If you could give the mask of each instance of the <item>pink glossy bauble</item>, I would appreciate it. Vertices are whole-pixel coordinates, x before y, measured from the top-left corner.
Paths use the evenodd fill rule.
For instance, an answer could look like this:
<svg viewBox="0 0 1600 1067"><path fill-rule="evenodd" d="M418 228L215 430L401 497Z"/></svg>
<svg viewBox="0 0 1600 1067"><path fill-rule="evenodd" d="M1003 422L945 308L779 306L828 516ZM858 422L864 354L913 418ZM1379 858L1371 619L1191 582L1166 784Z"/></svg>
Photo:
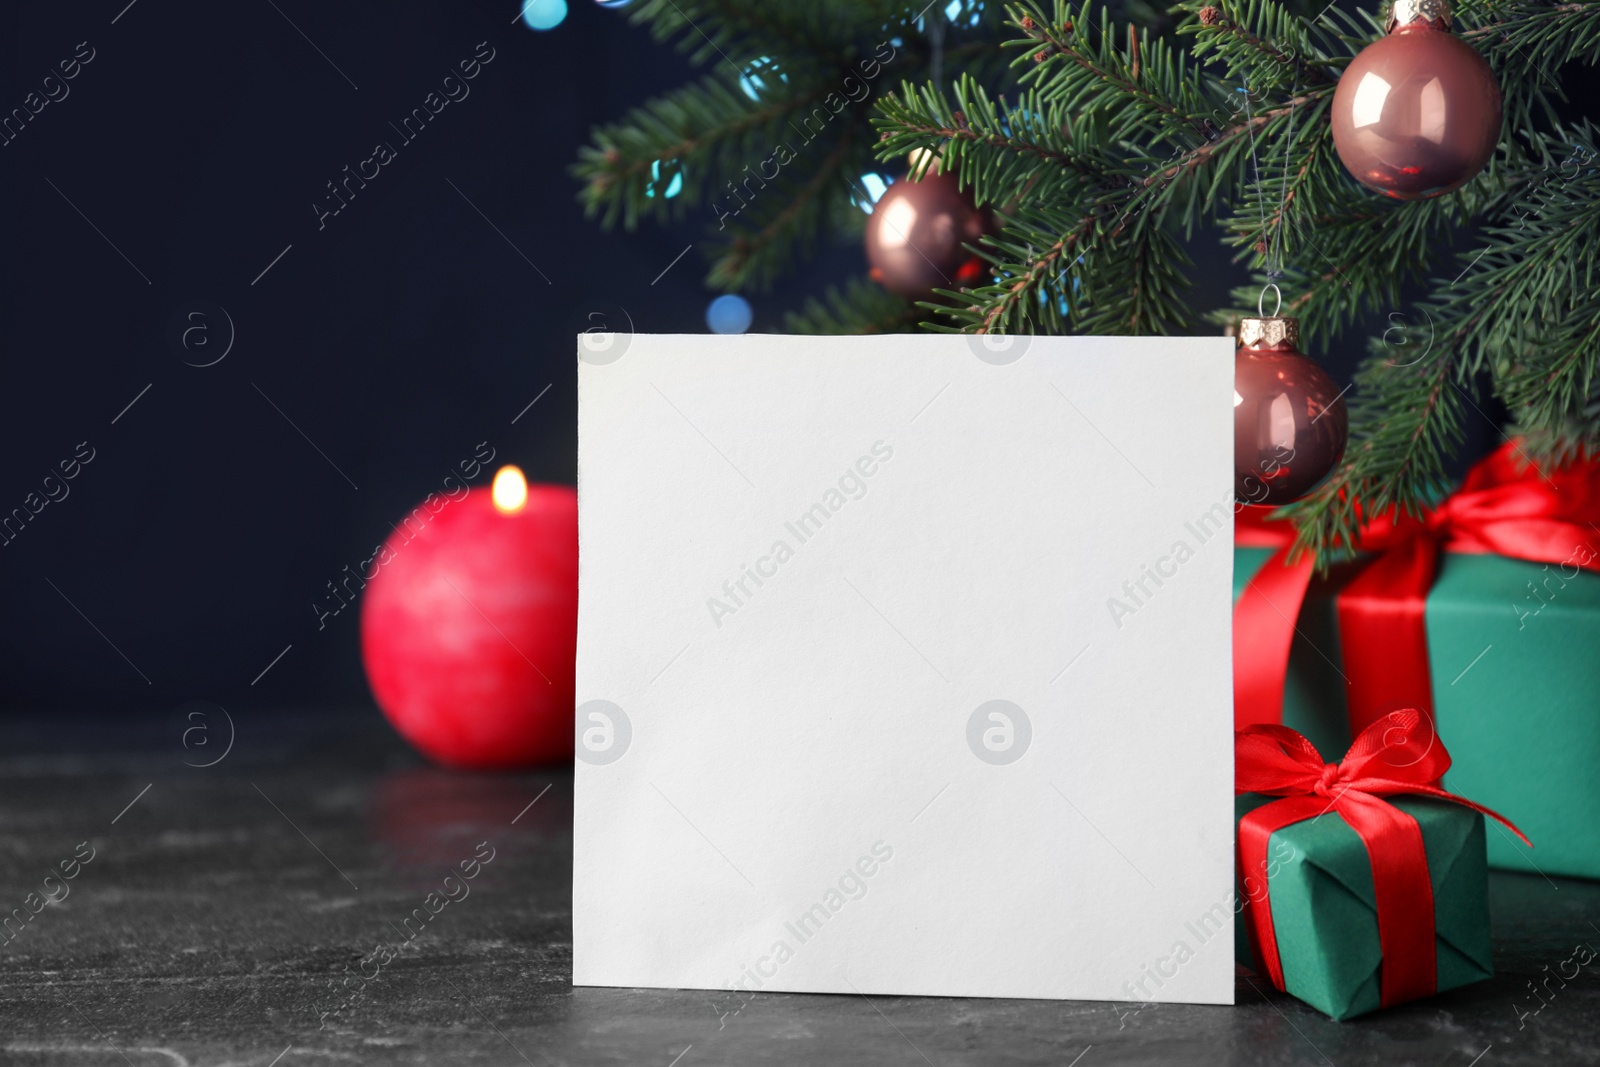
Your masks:
<svg viewBox="0 0 1600 1067"><path fill-rule="evenodd" d="M930 170L921 181L905 179L892 183L876 203L865 230L865 248L872 278L889 291L912 299L929 299L935 289L960 289L974 285L986 276L986 262L966 248L997 230L993 211L976 206L969 191L961 189L955 175Z"/></svg>
<svg viewBox="0 0 1600 1067"><path fill-rule="evenodd" d="M1279 506L1305 495L1335 468L1345 451L1348 431L1347 412L1337 384L1318 365L1285 342L1241 345L1236 354L1235 405L1235 442L1236 498L1244 504Z"/></svg>
<svg viewBox="0 0 1600 1067"><path fill-rule="evenodd" d="M377 572L363 593L360 640L368 679L379 707L407 741L438 763L458 768L507 768L569 760L572 756L578 572L577 495L570 486L528 485L525 505L513 515L499 511L488 489L475 489L458 499L430 497L442 505L433 513L424 504L398 525L377 560Z"/></svg>
<svg viewBox="0 0 1600 1067"><path fill-rule="evenodd" d="M1427 199L1451 192L1475 176L1489 160L1498 141L1502 123L1502 101L1498 84L1488 64L1472 47L1448 31L1420 21L1400 27L1362 50L1342 73L1331 107L1332 134L1340 160L1359 182L1390 197L1405 200Z"/></svg>

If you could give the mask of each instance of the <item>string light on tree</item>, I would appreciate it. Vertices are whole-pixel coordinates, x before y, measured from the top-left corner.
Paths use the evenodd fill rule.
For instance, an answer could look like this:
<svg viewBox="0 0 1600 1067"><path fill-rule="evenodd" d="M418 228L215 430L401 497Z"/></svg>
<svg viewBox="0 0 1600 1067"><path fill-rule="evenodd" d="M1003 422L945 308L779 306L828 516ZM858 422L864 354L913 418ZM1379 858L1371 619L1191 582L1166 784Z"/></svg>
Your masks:
<svg viewBox="0 0 1600 1067"><path fill-rule="evenodd" d="M877 202L887 190L893 180L875 172L867 172L862 175L858 183L860 194L857 199L857 203L866 214L870 215Z"/></svg>
<svg viewBox="0 0 1600 1067"><path fill-rule="evenodd" d="M1502 91L1486 61L1473 48L1450 32L1451 10L1448 0L1394 0L1388 35L1364 48L1341 74L1331 109L1333 140L1340 159L1357 181L1392 198L1414 200L1436 197L1454 191L1481 171L1493 153L1502 125Z"/></svg>
<svg viewBox="0 0 1600 1067"><path fill-rule="evenodd" d="M540 31L551 30L563 22L568 12L566 0L525 0L522 10L522 19L530 28Z"/></svg>
<svg viewBox="0 0 1600 1067"><path fill-rule="evenodd" d="M724 294L713 299L707 307L706 316L707 327L714 333L723 334L742 334L748 330L753 320L753 309L746 299L736 294Z"/></svg>
<svg viewBox="0 0 1600 1067"><path fill-rule="evenodd" d="M749 64L740 76L739 83L741 89L750 100L760 100L770 81L775 80L786 83L789 77L777 67L776 62L770 57L762 56Z"/></svg>
<svg viewBox="0 0 1600 1067"><path fill-rule="evenodd" d="M683 188L683 175L681 166L675 161L668 160L664 173L661 159L651 163L651 181L646 190L646 196L652 198L659 194L667 200L677 196Z"/></svg>

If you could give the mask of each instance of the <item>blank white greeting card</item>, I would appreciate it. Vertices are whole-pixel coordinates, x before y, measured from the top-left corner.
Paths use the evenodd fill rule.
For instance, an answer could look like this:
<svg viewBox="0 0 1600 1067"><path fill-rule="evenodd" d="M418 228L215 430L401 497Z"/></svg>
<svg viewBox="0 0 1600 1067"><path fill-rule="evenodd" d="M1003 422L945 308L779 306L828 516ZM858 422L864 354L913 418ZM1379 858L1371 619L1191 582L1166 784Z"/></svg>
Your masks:
<svg viewBox="0 0 1600 1067"><path fill-rule="evenodd" d="M573 930L575 984L715 989L729 1012L754 992L785 991L1233 1003L1231 617L1233 348L1229 338L649 336L586 334L579 342L580 587Z"/></svg>

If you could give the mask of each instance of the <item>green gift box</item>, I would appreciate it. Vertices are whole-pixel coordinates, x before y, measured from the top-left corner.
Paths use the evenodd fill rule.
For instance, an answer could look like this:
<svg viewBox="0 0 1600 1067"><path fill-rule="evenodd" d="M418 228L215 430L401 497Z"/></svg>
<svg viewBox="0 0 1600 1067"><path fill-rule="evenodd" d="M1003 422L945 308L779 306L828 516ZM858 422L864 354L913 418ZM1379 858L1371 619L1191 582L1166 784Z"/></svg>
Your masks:
<svg viewBox="0 0 1600 1067"><path fill-rule="evenodd" d="M1531 851L1496 823L1488 837L1488 861L1493 868L1600 879L1600 724L1600 576L1569 565L1536 563L1486 554L1443 552L1426 604L1426 624L1436 726L1454 762L1444 786L1512 819L1537 846ZM1305 735L1324 753L1344 752L1350 740L1335 596L1362 568L1357 562L1313 582L1298 620L1284 692L1283 723ZM1270 548L1240 547L1235 549L1235 598L1273 554Z"/></svg>
<svg viewBox="0 0 1600 1067"><path fill-rule="evenodd" d="M1268 906L1287 992L1340 1021L1379 1009L1382 955L1370 862L1363 842L1338 813L1331 813L1276 829L1268 843L1267 891L1263 900L1257 875L1251 882L1250 909ZM1488 910L1484 818L1473 810L1448 802L1413 796L1394 796L1384 799L1415 819L1421 830L1435 909L1436 992L1491 978L1493 974ZM1237 958L1245 966L1257 966L1249 944L1249 921L1235 923ZM1236 818L1277 798L1248 794L1236 798Z"/></svg>

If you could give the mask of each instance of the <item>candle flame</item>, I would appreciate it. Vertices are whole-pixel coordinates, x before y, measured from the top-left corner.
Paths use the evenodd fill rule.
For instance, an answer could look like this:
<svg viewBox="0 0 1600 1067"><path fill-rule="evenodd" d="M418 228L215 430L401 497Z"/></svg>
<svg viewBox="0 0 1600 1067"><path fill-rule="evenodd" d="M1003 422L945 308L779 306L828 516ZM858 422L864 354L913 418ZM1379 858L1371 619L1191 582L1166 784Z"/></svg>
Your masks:
<svg viewBox="0 0 1600 1067"><path fill-rule="evenodd" d="M492 484L492 499L497 510L502 514L510 515L518 513L524 508L527 498L527 484L522 471L516 465L508 465L501 468L496 474Z"/></svg>

